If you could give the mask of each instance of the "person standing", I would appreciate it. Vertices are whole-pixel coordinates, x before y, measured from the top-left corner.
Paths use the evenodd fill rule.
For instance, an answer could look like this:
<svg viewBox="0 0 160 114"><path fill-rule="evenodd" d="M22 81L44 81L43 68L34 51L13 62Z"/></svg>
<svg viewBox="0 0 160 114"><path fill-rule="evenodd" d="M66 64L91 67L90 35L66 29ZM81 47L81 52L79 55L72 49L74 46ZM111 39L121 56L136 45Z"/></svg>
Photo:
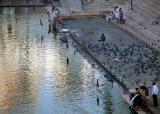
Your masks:
<svg viewBox="0 0 160 114"><path fill-rule="evenodd" d="M122 24L124 24L123 13L122 8L120 8L119 11L119 22Z"/></svg>
<svg viewBox="0 0 160 114"><path fill-rule="evenodd" d="M154 103L154 107L158 106L157 98L159 90L155 82L153 82L152 92L153 102Z"/></svg>
<svg viewBox="0 0 160 114"><path fill-rule="evenodd" d="M52 15L52 16L51 20L52 18L51 22L52 26L52 31L55 32L56 30L57 18L56 14L53 12Z"/></svg>
<svg viewBox="0 0 160 114"><path fill-rule="evenodd" d="M115 11L116 9L115 13L115 17L117 20L118 23L119 19L119 10L118 6L114 7L116 8Z"/></svg>

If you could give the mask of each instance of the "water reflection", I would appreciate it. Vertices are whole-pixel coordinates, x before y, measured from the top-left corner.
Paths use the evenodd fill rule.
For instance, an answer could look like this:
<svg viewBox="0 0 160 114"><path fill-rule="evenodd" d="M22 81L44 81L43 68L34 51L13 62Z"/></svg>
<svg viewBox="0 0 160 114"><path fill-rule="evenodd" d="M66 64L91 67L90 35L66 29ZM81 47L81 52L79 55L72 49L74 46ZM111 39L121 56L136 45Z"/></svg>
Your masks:
<svg viewBox="0 0 160 114"><path fill-rule="evenodd" d="M26 4L24 5L28 4L26 5L31 4L44 4L42 3L48 4L48 0L2 0L4 1L0 1L0 5L21 5Z"/></svg>
<svg viewBox="0 0 160 114"><path fill-rule="evenodd" d="M48 34L48 21L46 12L40 8L36 10L23 8L25 9L4 8L0 17L0 33L2 37L0 39L0 108L0 113L15 114L45 114L43 113L52 114L70 114L74 113L79 114L112 114L110 113L117 114L123 113L124 114L128 114L127 106L121 98L117 92L116 88L112 89L112 84L108 82L103 76L104 74L98 70L94 69L91 64L78 53L75 54L75 50L69 41L68 48L66 50L66 45L61 43L58 39L54 39L52 34ZM96 86L96 80L99 79L100 91L97 91ZM39 20L41 18L44 26L42 30ZM41 39L43 34L43 40ZM119 104L117 107L117 101Z"/></svg>

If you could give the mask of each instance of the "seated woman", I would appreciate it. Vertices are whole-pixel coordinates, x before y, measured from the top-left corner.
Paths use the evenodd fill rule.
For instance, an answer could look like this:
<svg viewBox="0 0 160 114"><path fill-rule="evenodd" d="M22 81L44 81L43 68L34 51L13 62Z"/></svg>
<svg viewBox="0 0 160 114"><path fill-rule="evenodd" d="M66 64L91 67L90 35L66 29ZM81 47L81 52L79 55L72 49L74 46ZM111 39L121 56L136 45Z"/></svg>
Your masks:
<svg viewBox="0 0 160 114"><path fill-rule="evenodd" d="M116 19L118 23L119 14L118 7L119 6L115 6L114 8L113 6L113 11L110 13L113 13L109 16L105 16L108 17L110 17L105 19L109 22L112 21Z"/></svg>

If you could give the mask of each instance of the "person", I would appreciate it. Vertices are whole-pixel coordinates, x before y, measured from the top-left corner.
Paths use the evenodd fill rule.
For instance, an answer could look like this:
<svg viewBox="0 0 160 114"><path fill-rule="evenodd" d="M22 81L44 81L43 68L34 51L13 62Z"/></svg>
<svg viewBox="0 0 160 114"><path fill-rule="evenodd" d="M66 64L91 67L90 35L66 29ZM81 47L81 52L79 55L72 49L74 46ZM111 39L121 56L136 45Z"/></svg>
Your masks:
<svg viewBox="0 0 160 114"><path fill-rule="evenodd" d="M139 88L137 86L136 90L136 94L139 94L140 92Z"/></svg>
<svg viewBox="0 0 160 114"><path fill-rule="evenodd" d="M130 100L137 94L138 94L136 90L135 89L131 89L129 90L130 96Z"/></svg>
<svg viewBox="0 0 160 114"><path fill-rule="evenodd" d="M116 18L118 23L119 19L119 9L117 5L114 13L115 13L115 20Z"/></svg>
<svg viewBox="0 0 160 114"><path fill-rule="evenodd" d="M105 39L105 35L103 33L101 36L101 39L104 43Z"/></svg>
<svg viewBox="0 0 160 114"><path fill-rule="evenodd" d="M135 94L131 99L129 104L130 106L129 107L132 114L139 114L135 111L141 107L141 95L139 94Z"/></svg>
<svg viewBox="0 0 160 114"><path fill-rule="evenodd" d="M139 87L139 91L141 95L142 103L142 107L144 107L147 103L147 96L148 90L144 85L140 84Z"/></svg>
<svg viewBox="0 0 160 114"><path fill-rule="evenodd" d="M51 22L52 26L52 30L53 32L57 30L56 29L57 17L53 12L52 14L52 18Z"/></svg>
<svg viewBox="0 0 160 114"><path fill-rule="evenodd" d="M48 27L48 34L52 31L51 26L51 24L49 24Z"/></svg>
<svg viewBox="0 0 160 114"><path fill-rule="evenodd" d="M105 42L105 36L102 32L101 39L97 41L101 41Z"/></svg>
<svg viewBox="0 0 160 114"><path fill-rule="evenodd" d="M106 20L108 20L109 23L111 21L117 19L117 23L118 21L119 15L118 11L119 13L118 8L118 6L114 6L116 7L113 7L112 16L107 19L107 17Z"/></svg>
<svg viewBox="0 0 160 114"><path fill-rule="evenodd" d="M116 7L113 8L111 19L110 17L108 21L109 23L110 21L115 19L117 17L115 15L116 11Z"/></svg>
<svg viewBox="0 0 160 114"><path fill-rule="evenodd" d="M53 13L55 9L55 4L54 6L53 0L51 1L52 13Z"/></svg>
<svg viewBox="0 0 160 114"><path fill-rule="evenodd" d="M67 67L69 63L69 58L67 56Z"/></svg>
<svg viewBox="0 0 160 114"><path fill-rule="evenodd" d="M119 13L118 11L119 14L119 18L118 16L119 22L119 23L124 24L123 13L122 8L119 8Z"/></svg>
<svg viewBox="0 0 160 114"><path fill-rule="evenodd" d="M97 97L96 102L97 100L97 104L99 107L99 97Z"/></svg>
<svg viewBox="0 0 160 114"><path fill-rule="evenodd" d="M98 89L99 87L99 80L97 78L96 85Z"/></svg>
<svg viewBox="0 0 160 114"><path fill-rule="evenodd" d="M62 21L62 19L60 17L61 12L60 11L57 7L55 10L56 10L57 21L59 24L63 24Z"/></svg>
<svg viewBox="0 0 160 114"><path fill-rule="evenodd" d="M147 101L149 98L149 92L148 88L144 85L140 84L140 89L141 89L145 92L146 98Z"/></svg>
<svg viewBox="0 0 160 114"><path fill-rule="evenodd" d="M152 92L153 102L154 103L154 107L157 107L158 106L157 97L159 90L155 82L153 82Z"/></svg>

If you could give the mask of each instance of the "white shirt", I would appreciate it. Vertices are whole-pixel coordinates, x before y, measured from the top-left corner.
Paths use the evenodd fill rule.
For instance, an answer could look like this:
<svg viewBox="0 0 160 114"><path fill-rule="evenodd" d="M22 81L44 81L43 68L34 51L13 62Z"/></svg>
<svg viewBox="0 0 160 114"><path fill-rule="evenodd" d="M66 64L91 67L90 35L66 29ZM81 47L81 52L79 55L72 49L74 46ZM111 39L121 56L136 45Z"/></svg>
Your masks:
<svg viewBox="0 0 160 114"><path fill-rule="evenodd" d="M133 106L134 101L137 96L141 94L136 94L130 101L129 103L131 107L132 106Z"/></svg>
<svg viewBox="0 0 160 114"><path fill-rule="evenodd" d="M155 84L152 88L152 95L155 94L153 95L158 95L158 93L159 91L157 86Z"/></svg>
<svg viewBox="0 0 160 114"><path fill-rule="evenodd" d="M115 17L118 18L119 18L119 8L117 8L115 12Z"/></svg>

